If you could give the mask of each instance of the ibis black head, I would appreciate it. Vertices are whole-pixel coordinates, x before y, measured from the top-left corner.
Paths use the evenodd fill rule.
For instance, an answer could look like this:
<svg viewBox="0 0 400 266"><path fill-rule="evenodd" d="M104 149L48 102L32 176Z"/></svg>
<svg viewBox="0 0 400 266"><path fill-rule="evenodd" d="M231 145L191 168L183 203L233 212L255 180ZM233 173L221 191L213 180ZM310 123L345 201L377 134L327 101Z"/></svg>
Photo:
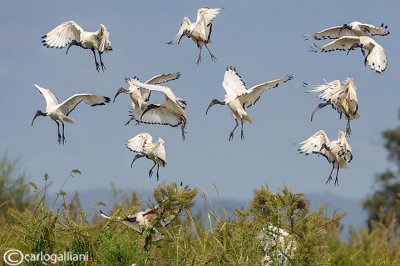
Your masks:
<svg viewBox="0 0 400 266"><path fill-rule="evenodd" d="M212 106L216 104L225 105L225 102L222 102L217 99L213 99L209 105L206 111L206 115L207 115L208 111Z"/></svg>
<svg viewBox="0 0 400 266"><path fill-rule="evenodd" d="M33 126L34 120L39 116L47 116L47 114L42 112L41 110L38 110L35 115L32 121L31 126Z"/></svg>
<svg viewBox="0 0 400 266"><path fill-rule="evenodd" d="M352 26L351 26L347 24L343 24L343 25L340 30L339 34L340 36L341 31L344 29L352 30Z"/></svg>
<svg viewBox="0 0 400 266"><path fill-rule="evenodd" d="M127 221L131 223L135 223L137 218L135 217L137 216L131 217L127 216L129 217L124 218L123 221Z"/></svg>
<svg viewBox="0 0 400 266"><path fill-rule="evenodd" d="M143 115L152 109L157 108L158 108L162 105L158 104L150 104L144 111L141 116L140 119L142 119Z"/></svg>
<svg viewBox="0 0 400 266"><path fill-rule="evenodd" d="M190 31L188 30L184 30L178 41L178 45L180 43L181 39L185 36L187 36L189 39L190 35Z"/></svg>
<svg viewBox="0 0 400 266"><path fill-rule="evenodd" d="M114 103L117 96L121 93L126 93L130 92L122 87L120 87L114 97L113 103Z"/></svg>
<svg viewBox="0 0 400 266"><path fill-rule="evenodd" d="M80 46L81 46L81 44L75 40L72 40L69 44L68 49L67 47L66 54L67 54L69 50L73 45Z"/></svg>

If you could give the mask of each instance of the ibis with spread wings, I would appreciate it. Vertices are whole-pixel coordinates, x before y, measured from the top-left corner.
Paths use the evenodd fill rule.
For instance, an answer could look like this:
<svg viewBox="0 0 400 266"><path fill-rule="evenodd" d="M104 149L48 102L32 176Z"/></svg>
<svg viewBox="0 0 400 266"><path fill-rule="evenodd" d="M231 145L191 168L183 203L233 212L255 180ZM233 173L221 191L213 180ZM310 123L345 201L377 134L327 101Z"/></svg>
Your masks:
<svg viewBox="0 0 400 266"><path fill-rule="evenodd" d="M135 86L129 78L125 78L125 82L130 86L128 90L122 87L118 89L118 90L114 97L114 103L117 96L122 93L129 94L131 100L132 108L133 109L143 110L142 111L146 110L148 106L148 102L152 91L141 87ZM181 76L179 72L177 73L162 74L155 76L143 83L148 84L155 85L163 83L177 79ZM132 120L130 120L125 124L127 125Z"/></svg>
<svg viewBox="0 0 400 266"><path fill-rule="evenodd" d="M205 46L209 53L212 60L215 61L216 57L212 54L207 45L209 43L211 43L210 37L212 30L212 22L215 17L221 12L221 8L200 8L197 13L197 21L192 23L186 16L182 21L181 26L177 34L173 40L167 43L169 44L180 43L181 39L185 36L192 39L196 44L199 49L199 55L196 64L199 64L201 61L201 55L202 47Z"/></svg>
<svg viewBox="0 0 400 266"><path fill-rule="evenodd" d="M130 124L130 121L135 120L140 123L152 124L167 125L174 127L181 125L181 131L182 139L185 140L185 128L187 123L187 119L185 107L187 103L183 99L176 97L172 90L169 88L164 86L148 84L140 82L136 77L128 81L134 86L142 88L151 91L155 91L160 92L164 94L164 98L161 104L148 104L147 108L143 110L136 108L131 111L131 117L126 124Z"/></svg>
<svg viewBox="0 0 400 266"><path fill-rule="evenodd" d="M343 131L338 131L338 140L330 141L327 136L323 130L316 131L316 133L306 140L298 144L302 145L299 149L300 153L304 153L308 155L312 153L318 154L324 156L332 165L332 169L328 178L326 184L332 180L332 174L335 168L337 169L336 176L334 184L337 185L338 183L338 173L340 168L349 168L349 164L353 157L351 147L348 143L346 139L346 135Z"/></svg>
<svg viewBox="0 0 400 266"><path fill-rule="evenodd" d="M246 88L244 83L241 78L236 71L236 69L231 66L226 68L224 78L222 85L226 92L224 101L220 101L217 99L213 99L209 105L206 111L206 115L211 107L216 104L224 105L226 104L230 108L231 112L236 124L234 128L230 133L228 140L233 139L234 133L239 124L238 120L242 121L241 122L241 138L244 139L243 124L245 121L251 123L255 120L249 115L247 113L245 109L251 106L257 102L261 95L265 90L277 87L281 83L287 82L293 78L292 74L285 77L271 81L266 82L255 86L249 89Z"/></svg>
<svg viewBox="0 0 400 266"><path fill-rule="evenodd" d="M46 112L43 112L40 110L37 111L32 121L32 126L35 120L38 116L48 116L57 123L58 131L58 142L65 144L64 126L64 122L72 123L75 121L68 116L71 111L73 111L78 104L83 101L90 106L103 105L106 103L110 102L110 98L94 94L76 94L70 97L66 100L64 102L60 103L54 94L49 90L41 87L35 84L35 88L43 95L46 101ZM60 121L62 125L62 135L60 134L59 123L58 121Z"/></svg>
<svg viewBox="0 0 400 266"><path fill-rule="evenodd" d="M42 41L43 45L49 48L63 48L67 46L66 55L72 46L78 46L84 49L89 49L93 52L95 63L96 69L99 73L101 67L104 72L105 68L102 59L102 55L104 52L108 52L112 50L111 43L109 37L109 33L106 27L102 23L96 32L88 32L83 30L76 22L72 21L68 21L63 23L52 30L43 36L42 37ZM96 58L96 49L98 51L100 62L100 66Z"/></svg>
<svg viewBox="0 0 400 266"><path fill-rule="evenodd" d="M136 160L140 158L145 157L153 161L154 163L153 167L149 171L149 176L152 177L154 167L157 165L157 182L159 179L159 166L165 167L167 162L166 158L166 154L164 146L164 140L160 137L156 142L152 142L152 136L147 133L141 133L136 136L130 139L126 145L126 147L132 151L137 153L132 162L131 167Z"/></svg>
<svg viewBox="0 0 400 266"><path fill-rule="evenodd" d="M343 24L343 26L337 26L326 29L311 35L306 36L306 39L310 39L313 38L317 40L327 39L336 39L345 36L374 36L379 35L383 37L391 33L387 30L387 26L382 23L379 27L369 24L367 24L355 21L347 24Z"/></svg>
<svg viewBox="0 0 400 266"><path fill-rule="evenodd" d="M356 90L356 87L352 78L347 78L342 86L340 80L335 80L322 85L310 85L306 83L303 83L303 86L314 87L314 89L306 91L309 93L322 92L318 97L326 102L320 103L315 109L312 113L311 117L311 121L312 121L314 114L320 109L326 106L331 105L333 109L337 110L341 119L343 114L347 120L346 133L348 136L351 134L350 121L359 118L360 116L358 113L358 102Z"/></svg>

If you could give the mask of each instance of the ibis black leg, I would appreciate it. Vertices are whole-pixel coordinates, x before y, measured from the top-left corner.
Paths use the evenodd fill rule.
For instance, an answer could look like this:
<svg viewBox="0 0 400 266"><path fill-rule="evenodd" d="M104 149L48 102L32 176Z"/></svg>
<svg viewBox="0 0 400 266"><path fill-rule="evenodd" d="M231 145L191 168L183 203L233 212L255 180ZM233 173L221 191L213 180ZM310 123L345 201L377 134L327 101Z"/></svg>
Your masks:
<svg viewBox="0 0 400 266"><path fill-rule="evenodd" d="M334 170L334 166L335 162L332 162L332 166L333 166L327 181L326 180L326 184L330 182L332 179L332 174Z"/></svg>
<svg viewBox="0 0 400 266"><path fill-rule="evenodd" d="M346 129L346 135L349 136L351 135L350 120L351 119L348 119Z"/></svg>
<svg viewBox="0 0 400 266"><path fill-rule="evenodd" d="M96 67L96 69L99 73L100 67L100 66L98 62L97 62L95 50L93 49L91 49L93 53Z"/></svg>
<svg viewBox="0 0 400 266"><path fill-rule="evenodd" d="M243 120L241 120L241 138L243 141L244 137L243 124L244 124Z"/></svg>
<svg viewBox="0 0 400 266"><path fill-rule="evenodd" d="M339 167L338 165L337 172L334 184L335 186L338 185L338 177Z"/></svg>
<svg viewBox="0 0 400 266"><path fill-rule="evenodd" d="M229 142L232 138L233 140L234 132L238 126L239 124L237 119L235 119L236 124L234 128L231 132L229 136L229 140L228 138Z"/></svg>
<svg viewBox="0 0 400 266"><path fill-rule="evenodd" d="M61 144L61 136L59 128L59 124L58 121L55 120L56 124L57 122L58 134L58 143Z"/></svg>
<svg viewBox="0 0 400 266"><path fill-rule="evenodd" d="M184 130L186 125L186 121L183 121L181 127L181 131L183 142L185 139L185 131Z"/></svg>
<svg viewBox="0 0 400 266"><path fill-rule="evenodd" d="M157 164L157 181L159 181L159 164Z"/></svg>
<svg viewBox="0 0 400 266"><path fill-rule="evenodd" d="M102 61L102 57L101 56L103 52L98 51L100 60L100 64L103 71L106 69L106 68Z"/></svg>
<svg viewBox="0 0 400 266"><path fill-rule="evenodd" d="M64 124L61 120L62 126L62 141L64 145L66 142L65 136L64 133Z"/></svg>
<svg viewBox="0 0 400 266"><path fill-rule="evenodd" d="M217 58L212 54L207 45L206 43L205 46L209 53L212 60L213 61L215 62Z"/></svg>
<svg viewBox="0 0 400 266"><path fill-rule="evenodd" d="M156 161L153 166L149 171L149 177L151 177L153 173L153 169L156 165Z"/></svg>
<svg viewBox="0 0 400 266"><path fill-rule="evenodd" d="M137 154L134 158L131 164L131 169L132 167L134 162L138 159L145 156L146 155L141 154Z"/></svg>
<svg viewBox="0 0 400 266"><path fill-rule="evenodd" d="M199 50L199 54L198 59L196 63L197 64L201 63L201 56L202 46L199 46L198 44Z"/></svg>

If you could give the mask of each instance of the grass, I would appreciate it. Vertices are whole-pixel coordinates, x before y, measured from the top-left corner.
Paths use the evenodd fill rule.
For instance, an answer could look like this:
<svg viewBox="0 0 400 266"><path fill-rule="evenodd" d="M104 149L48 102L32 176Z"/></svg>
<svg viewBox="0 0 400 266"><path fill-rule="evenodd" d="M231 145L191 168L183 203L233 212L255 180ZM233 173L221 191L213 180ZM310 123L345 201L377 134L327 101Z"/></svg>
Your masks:
<svg viewBox="0 0 400 266"><path fill-rule="evenodd" d="M45 174L43 189L31 182L37 199L34 205L22 211L12 208L7 208L7 214L0 217L0 255L12 248L20 250L25 254L36 253L58 254L67 251L77 254L88 254L88 262L59 262L60 265L203 265L254 265L267 264L267 258L270 265L283 265L292 262L293 265L400 265L399 232L394 214L382 213L380 221L372 223L370 228L351 228L346 239L340 238L341 229L340 220L344 214L335 214L328 218L322 206L313 212L309 208L309 203L301 193L293 193L286 186L277 193L272 193L266 185L254 191L254 198L246 209L236 208L231 215L218 213L213 205L208 209L206 194L199 193L196 189L181 188L175 183L159 185L154 191L154 201L147 204L151 208L158 204L162 210L159 218L150 221L152 225L140 234L120 222L117 217L124 217L141 209L142 203L134 193L120 203L116 201L109 222L96 215L89 221L85 212L80 206L78 193L68 204L65 200L66 193L60 188L53 204L47 205L47 183L49 178ZM267 252L264 252L259 236L261 228L272 226L285 230L289 235L268 240ZM176 212L181 209L179 218L174 220L166 229L161 226L161 220ZM204 201L204 209L200 213L192 214L192 208L196 197ZM163 239L155 242L151 241L151 236L157 231L163 234ZM78 170L73 170L67 177L65 182L82 173ZM29 265L43 265L38 260ZM0 202L0 208L5 208L5 202ZM99 199L98 205L105 204ZM289 247L294 252L288 252Z"/></svg>

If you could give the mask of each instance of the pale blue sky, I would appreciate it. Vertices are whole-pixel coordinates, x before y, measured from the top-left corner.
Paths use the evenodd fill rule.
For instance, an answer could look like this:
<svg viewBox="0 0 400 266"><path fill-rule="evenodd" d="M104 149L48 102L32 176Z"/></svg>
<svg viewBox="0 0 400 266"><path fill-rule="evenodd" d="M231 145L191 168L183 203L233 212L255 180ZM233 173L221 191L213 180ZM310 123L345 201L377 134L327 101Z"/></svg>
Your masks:
<svg viewBox="0 0 400 266"><path fill-rule="evenodd" d="M396 1L337 1L328 5L320 1L194 1L2 1L0 12L0 33L2 37L0 53L0 78L2 82L2 96L0 100L0 150L7 150L11 156L20 157L23 168L34 182L39 183L45 171L53 178L53 188L58 189L71 169L79 168L84 174L67 184L65 190L84 190L108 187L111 181L118 187L135 190L149 190L158 185L155 177L149 179L147 172L153 163L145 159L139 159L131 170L130 164L134 154L124 147L127 140L142 132L149 132L155 139L164 138L168 164L160 170L160 181L181 181L214 194L213 181L218 187L222 198L250 199L254 189L266 184L274 191L286 184L295 192L312 193L323 193L327 191L337 196L359 199L371 191L374 174L388 167L385 151L382 147L381 131L396 126L400 95L398 86L400 69L398 46L399 41L400 3ZM66 145L57 144L56 125L50 118L39 117L32 128L30 124L37 109L45 110L45 99L32 85L36 83L53 91L61 101L76 93L89 92L113 97L119 87L127 87L123 78L137 75L142 81L157 74L180 71L181 79L165 84L172 88L177 96L187 101L188 123L186 141L182 142L179 128L153 125L125 126L130 106L128 95L120 95L115 104L91 108L81 103L70 115L76 122L65 126ZM301 82L316 84L337 79L345 80L347 76L353 77L358 90L360 120L351 122L353 135L347 141L352 145L354 157L349 169L340 170L339 186L324 185L331 167L323 157L298 155L298 143L320 129L324 129L330 139L336 139L338 130L345 130L346 121L329 107L319 111L311 123L309 116L319 101L315 95L306 94ZM304 40L303 35L354 21L379 25L384 22L392 33L388 36L375 38L388 52L388 68L381 76L363 65L363 59L359 50L350 53L334 52L327 54L315 54L309 51L314 42ZM228 135L235 123L227 106L214 106L206 117L205 110L213 97L222 100L225 92L221 85L226 65L234 65L248 86L279 78L289 73L295 75L293 80L264 93L258 102L247 111L255 120L253 124L245 124L245 139L240 141L240 130L236 134L234 140L228 143ZM96 31L100 22L108 27L113 50L102 58L108 70L98 74L95 69L91 52L73 46L66 57L65 50L47 49L41 45L40 37L61 23L72 19L87 31ZM184 16L188 16L192 21L196 19L197 8L206 7L224 7L214 21L210 49L218 59L215 64L204 49L202 64L196 65L198 50L191 40L183 38L180 45L169 46L165 43L174 37ZM163 97L157 96L150 99L156 102ZM318 46L327 41L315 41Z"/></svg>

